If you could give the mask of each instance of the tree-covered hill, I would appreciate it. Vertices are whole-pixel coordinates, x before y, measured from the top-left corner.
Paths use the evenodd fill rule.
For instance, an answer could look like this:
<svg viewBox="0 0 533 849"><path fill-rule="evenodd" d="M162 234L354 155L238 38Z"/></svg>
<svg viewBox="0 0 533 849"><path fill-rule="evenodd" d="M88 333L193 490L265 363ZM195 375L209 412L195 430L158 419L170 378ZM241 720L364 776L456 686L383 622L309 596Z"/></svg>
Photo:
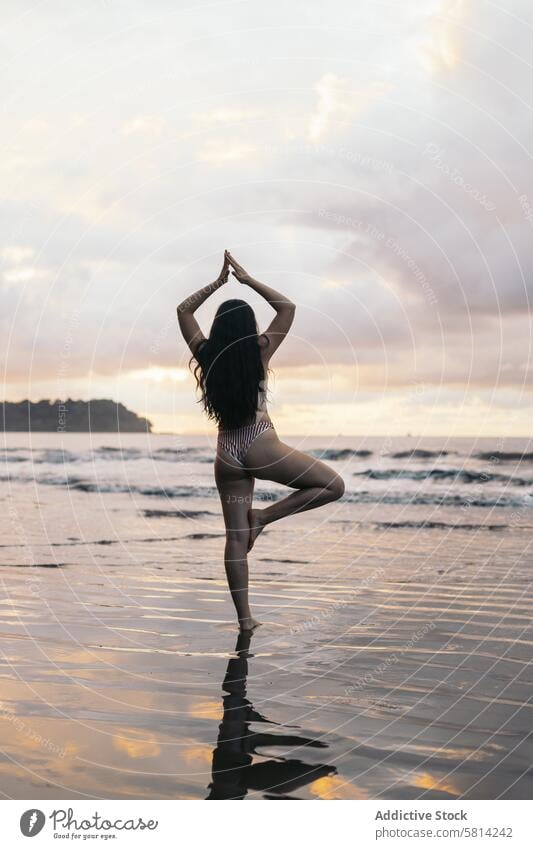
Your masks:
<svg viewBox="0 0 533 849"><path fill-rule="evenodd" d="M0 402L0 428L5 431L39 431L74 432L151 432L152 422L127 409L123 404L107 399L97 399L86 402L69 399L63 401L46 399L38 402L23 401L19 402Z"/></svg>

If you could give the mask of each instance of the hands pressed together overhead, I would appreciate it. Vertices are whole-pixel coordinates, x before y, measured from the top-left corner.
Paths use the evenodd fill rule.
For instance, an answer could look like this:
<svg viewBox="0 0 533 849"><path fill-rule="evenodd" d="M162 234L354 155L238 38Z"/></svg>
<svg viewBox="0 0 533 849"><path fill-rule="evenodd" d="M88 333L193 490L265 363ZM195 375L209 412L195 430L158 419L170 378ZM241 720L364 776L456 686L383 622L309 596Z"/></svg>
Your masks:
<svg viewBox="0 0 533 849"><path fill-rule="evenodd" d="M233 257L226 249L224 252L224 263L218 279L221 283L226 283L229 277L230 269L233 276L242 284L247 284L251 279L251 277L245 270Z"/></svg>
<svg viewBox="0 0 533 849"><path fill-rule="evenodd" d="M233 257L226 249L222 268L216 280L210 284L202 287L179 304L177 308L179 325L184 338L195 357L199 341L205 338L194 315L197 309L216 291L228 281L230 271L238 282L246 285L267 301L277 314L262 335L269 340L268 351L270 357L283 341L292 324L295 311L295 305L289 298L251 276Z"/></svg>

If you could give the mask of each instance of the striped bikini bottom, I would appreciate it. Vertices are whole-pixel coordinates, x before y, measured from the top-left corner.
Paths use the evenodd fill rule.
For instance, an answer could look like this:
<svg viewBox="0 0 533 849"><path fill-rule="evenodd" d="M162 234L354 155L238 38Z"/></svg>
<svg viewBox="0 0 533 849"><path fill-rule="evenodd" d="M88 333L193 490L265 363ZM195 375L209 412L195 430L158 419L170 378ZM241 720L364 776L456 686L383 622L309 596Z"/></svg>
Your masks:
<svg viewBox="0 0 533 849"><path fill-rule="evenodd" d="M248 450L256 438L266 431L274 427L271 420L268 418L257 421L252 424L233 429L223 430L218 430L218 445L233 457L239 464L244 465L244 460Z"/></svg>

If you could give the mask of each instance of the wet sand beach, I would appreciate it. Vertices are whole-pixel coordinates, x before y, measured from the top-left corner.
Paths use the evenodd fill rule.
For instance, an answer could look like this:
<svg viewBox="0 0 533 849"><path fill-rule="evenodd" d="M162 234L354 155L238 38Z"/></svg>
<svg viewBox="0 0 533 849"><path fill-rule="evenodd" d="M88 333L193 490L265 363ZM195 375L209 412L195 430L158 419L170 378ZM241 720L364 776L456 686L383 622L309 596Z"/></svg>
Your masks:
<svg viewBox="0 0 533 849"><path fill-rule="evenodd" d="M523 456L528 445L422 444L414 457L413 447L342 439L320 448L347 480L347 497L337 504L268 526L251 555L251 596L255 615L265 624L249 638L238 638L222 566L223 526L212 478L210 441L154 437L76 436L68 445L52 434L6 436L0 557L1 607L0 791L5 798L123 798L382 799L530 798L532 790L531 548L533 463L526 459L494 459L496 451ZM263 486L263 498L275 497Z"/></svg>

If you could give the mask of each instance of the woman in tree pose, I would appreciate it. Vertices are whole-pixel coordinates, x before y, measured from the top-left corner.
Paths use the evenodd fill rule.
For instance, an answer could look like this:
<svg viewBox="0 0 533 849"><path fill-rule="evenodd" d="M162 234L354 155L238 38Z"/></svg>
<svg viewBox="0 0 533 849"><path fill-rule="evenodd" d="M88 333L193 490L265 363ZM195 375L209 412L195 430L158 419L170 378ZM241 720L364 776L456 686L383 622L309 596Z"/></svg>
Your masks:
<svg viewBox="0 0 533 849"><path fill-rule="evenodd" d="M294 319L295 305L286 297L251 277L229 252L225 250L223 267L218 278L183 301L177 308L179 327L196 363L194 371L205 412L219 426L215 467L215 479L221 502L226 530L225 567L229 586L241 630L251 630L260 624L251 614L248 598L248 568L247 555L265 526L286 516L315 508L340 498L344 492L344 482L336 472L324 463L281 442L277 435L267 410L267 376L270 359L288 333ZM206 339L193 314L211 294L227 282L230 269L235 278L261 295L277 313L264 333L259 334L254 312L247 302L239 299L227 300L219 306ZM254 509L252 504L255 477L276 482L295 489L292 493L263 509Z"/></svg>

